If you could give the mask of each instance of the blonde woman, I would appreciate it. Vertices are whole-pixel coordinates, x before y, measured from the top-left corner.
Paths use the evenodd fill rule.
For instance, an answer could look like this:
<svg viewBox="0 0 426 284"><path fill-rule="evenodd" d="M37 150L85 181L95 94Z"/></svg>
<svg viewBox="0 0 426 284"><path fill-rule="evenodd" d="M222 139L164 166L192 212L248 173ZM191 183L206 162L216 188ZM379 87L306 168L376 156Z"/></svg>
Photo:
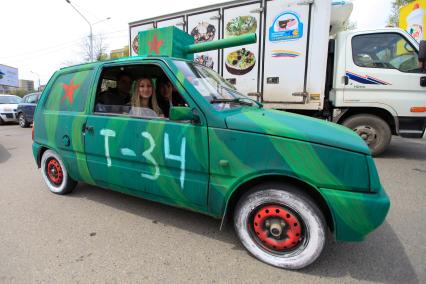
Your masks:
<svg viewBox="0 0 426 284"><path fill-rule="evenodd" d="M153 81L149 78L140 78L133 84L131 92L132 96L131 103L132 108L131 109L129 115L137 116L152 117L163 116L162 112L158 105L155 94Z"/></svg>

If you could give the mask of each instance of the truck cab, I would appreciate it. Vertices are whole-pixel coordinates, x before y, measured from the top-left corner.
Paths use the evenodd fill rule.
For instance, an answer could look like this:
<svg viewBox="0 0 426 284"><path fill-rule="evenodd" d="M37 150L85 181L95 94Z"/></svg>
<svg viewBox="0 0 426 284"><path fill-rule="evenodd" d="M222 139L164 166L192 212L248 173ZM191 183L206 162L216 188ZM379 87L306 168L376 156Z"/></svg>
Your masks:
<svg viewBox="0 0 426 284"><path fill-rule="evenodd" d="M423 137L426 125L426 85L424 79L426 75L419 61L419 44L403 30L395 28L360 31L348 31L338 33L335 40L334 51L330 56L334 56L333 88L330 92L330 101L334 111L332 120L354 129L367 142L374 153L382 153L389 143L392 134L410 138L419 138Z"/></svg>

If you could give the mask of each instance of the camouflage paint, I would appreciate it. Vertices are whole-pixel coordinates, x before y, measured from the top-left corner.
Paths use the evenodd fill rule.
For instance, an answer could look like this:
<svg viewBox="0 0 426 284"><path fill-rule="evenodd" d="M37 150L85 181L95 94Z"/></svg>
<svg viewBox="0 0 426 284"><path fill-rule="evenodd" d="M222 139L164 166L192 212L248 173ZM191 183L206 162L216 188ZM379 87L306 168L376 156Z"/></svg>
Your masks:
<svg viewBox="0 0 426 284"><path fill-rule="evenodd" d="M320 194L329 206L334 223L335 235L338 240L359 240L382 223L389 208L389 200L381 186L374 163L367 147L358 135L341 126L298 115L246 106L221 112L217 111L196 90L175 63L175 58L149 56L122 59L111 62L102 62L62 69L55 74L42 95L35 114L35 138L33 146L34 155L38 160L39 147L54 149L62 157L72 178L125 193L204 213L220 219L225 213L227 204L233 193L243 184L255 178L272 175L292 178L302 181ZM92 113L98 77L102 68L115 63L128 64L139 64L144 63L159 65L173 82L178 91L198 114L200 123L196 124L158 119L133 118L123 115L96 115ZM93 131L83 130L86 125L93 127Z"/></svg>

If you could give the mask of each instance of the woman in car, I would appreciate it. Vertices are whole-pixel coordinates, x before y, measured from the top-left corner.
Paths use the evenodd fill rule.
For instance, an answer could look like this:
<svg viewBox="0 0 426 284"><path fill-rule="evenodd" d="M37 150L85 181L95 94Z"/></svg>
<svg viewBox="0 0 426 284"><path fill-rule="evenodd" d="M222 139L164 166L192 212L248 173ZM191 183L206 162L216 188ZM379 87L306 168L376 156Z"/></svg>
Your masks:
<svg viewBox="0 0 426 284"><path fill-rule="evenodd" d="M157 81L157 94L158 104L162 112L167 119L169 116L169 111L171 106L185 106L185 103L179 94L174 88L170 81L167 77L163 76L164 77L160 77Z"/></svg>
<svg viewBox="0 0 426 284"><path fill-rule="evenodd" d="M129 115L135 116L154 117L163 116L161 109L159 108L154 90L154 85L152 79L148 78L140 78L133 84L131 92L132 96L131 103L131 109Z"/></svg>

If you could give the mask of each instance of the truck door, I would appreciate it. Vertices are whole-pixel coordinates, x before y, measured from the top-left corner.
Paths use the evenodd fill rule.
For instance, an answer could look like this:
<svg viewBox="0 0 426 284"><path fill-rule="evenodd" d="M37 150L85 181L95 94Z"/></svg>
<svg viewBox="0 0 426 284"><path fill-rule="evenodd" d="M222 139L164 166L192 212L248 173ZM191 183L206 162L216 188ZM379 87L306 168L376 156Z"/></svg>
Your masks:
<svg viewBox="0 0 426 284"><path fill-rule="evenodd" d="M301 4L294 1L290 2L286 1L267 1L265 49L264 54L263 101L268 102L276 102L295 103L302 102L303 98L300 96L293 96L292 93L299 93L304 91L307 43L309 24L309 4Z"/></svg>
<svg viewBox="0 0 426 284"><path fill-rule="evenodd" d="M426 88L420 85L422 75L418 61L418 53L415 47L415 43L397 32L360 34L348 39L346 45L347 54L346 59L346 84L344 88L344 103L353 105L389 108L394 110L398 118L399 124L399 135L407 137L422 137L425 126L426 112L414 112L414 107L424 107L426 103Z"/></svg>
<svg viewBox="0 0 426 284"><path fill-rule="evenodd" d="M220 17L219 10L189 15L188 18L188 33L194 37L195 43L199 43L213 41L219 39L220 27ZM194 61L201 64L211 68L217 72L219 72L219 50L214 50L212 51L198 53L194 54Z"/></svg>
<svg viewBox="0 0 426 284"><path fill-rule="evenodd" d="M255 32L257 35L258 43L230 48L223 49L223 77L236 87L240 91L244 94L258 92L259 88L258 79L259 71L261 66L259 49L261 40L260 32L260 18L261 8L260 2L248 5L243 4L233 7L224 9L223 22L223 29L224 33L223 38L227 38Z"/></svg>
<svg viewBox="0 0 426 284"><path fill-rule="evenodd" d="M141 31L149 30L154 28L154 23L152 22L153 23L149 23L138 26L132 27L130 31L131 35L131 41L129 46L131 47L130 50L130 55L133 56L137 56L139 48L138 47L139 44L138 39L138 33Z"/></svg>

